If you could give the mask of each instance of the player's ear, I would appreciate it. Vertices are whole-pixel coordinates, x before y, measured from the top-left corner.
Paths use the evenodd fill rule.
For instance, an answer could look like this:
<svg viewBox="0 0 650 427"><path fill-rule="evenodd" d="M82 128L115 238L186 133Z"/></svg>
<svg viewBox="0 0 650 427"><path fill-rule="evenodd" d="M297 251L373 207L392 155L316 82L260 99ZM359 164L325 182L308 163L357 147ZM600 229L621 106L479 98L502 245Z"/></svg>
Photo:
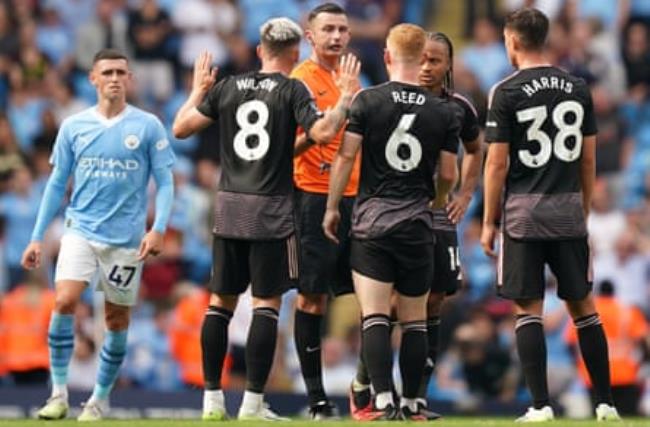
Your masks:
<svg viewBox="0 0 650 427"><path fill-rule="evenodd" d="M391 64L392 62L392 58L391 58L389 50L386 47L384 50L384 61L387 66Z"/></svg>
<svg viewBox="0 0 650 427"><path fill-rule="evenodd" d="M310 29L306 29L304 35L305 39L309 42L310 46L314 44L313 39L313 33Z"/></svg>
<svg viewBox="0 0 650 427"><path fill-rule="evenodd" d="M261 44L258 44L256 48L256 52L257 56L260 60L262 60L263 54L263 49Z"/></svg>

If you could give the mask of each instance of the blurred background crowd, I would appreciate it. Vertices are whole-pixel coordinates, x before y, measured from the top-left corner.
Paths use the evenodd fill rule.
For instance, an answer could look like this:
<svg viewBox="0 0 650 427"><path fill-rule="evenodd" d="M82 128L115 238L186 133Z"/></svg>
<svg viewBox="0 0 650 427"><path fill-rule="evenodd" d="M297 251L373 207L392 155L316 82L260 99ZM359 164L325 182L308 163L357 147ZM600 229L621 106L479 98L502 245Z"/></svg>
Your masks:
<svg viewBox="0 0 650 427"><path fill-rule="evenodd" d="M61 224L50 227L46 240L46 269L28 275L20 267L20 255L29 241L49 169L48 160L61 120L95 103L95 93L86 76L94 54L103 47L116 47L128 53L135 80L129 96L130 102L157 114L168 129L191 84L191 65L201 50L211 51L221 77L255 69L259 25L272 16L287 16L304 23L307 12L321 1L311 0L0 0L0 357L0 388L48 383L47 324L53 302L52 273L62 229ZM506 12L524 6L538 7L552 19L547 53L551 62L586 80L591 86L599 130L597 154L598 181L589 225L594 257L594 287L609 343L613 385L650 414L650 365L648 360L650 305L650 2L643 0L351 0L339 1L349 12L352 34L351 49L362 58L364 86L386 80L382 59L384 37L391 25L406 21L449 34L456 45L454 66L456 90L472 99L484 124L487 93L492 85L512 72L501 39L501 21ZM140 306L136 307L129 336L129 351L118 386L170 390L201 386L199 332L208 296L201 285L209 278L211 263L211 205L219 174L218 137L211 127L199 135L179 142L168 132L178 159L174 168L176 199L163 254L145 263ZM441 353L429 394L431 398L452 401L468 412L486 399L527 401L515 354L511 305L495 296L495 265L479 248L481 196L479 188L460 231L464 289L445 304ZM570 321L553 291L553 280L549 277L546 310L551 393L576 417L589 412L588 393L581 367L576 361L575 339ZM358 314L354 297L343 297L333 303L323 348L325 385L330 394L345 394L354 373L359 346ZM91 291L78 311L76 346L70 374L71 388L91 389L94 379L100 307ZM293 344L293 293L288 293L281 318L279 348L268 389L301 393L304 388ZM242 356L250 314L245 300L230 326L232 346L227 357L227 388L241 389L246 365ZM309 56L309 46L303 45L302 56Z"/></svg>

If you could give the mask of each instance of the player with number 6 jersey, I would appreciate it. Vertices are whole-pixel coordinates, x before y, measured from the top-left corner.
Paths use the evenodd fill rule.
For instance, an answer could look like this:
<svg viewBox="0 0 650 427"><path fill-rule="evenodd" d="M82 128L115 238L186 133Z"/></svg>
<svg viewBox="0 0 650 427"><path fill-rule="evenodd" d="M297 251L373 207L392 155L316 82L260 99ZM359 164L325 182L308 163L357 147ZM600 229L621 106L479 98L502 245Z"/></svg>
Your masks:
<svg viewBox="0 0 650 427"><path fill-rule="evenodd" d="M372 385L376 394L373 408L364 418L371 420L404 418L415 420L427 419L417 404L417 393L424 369L427 350L426 320L426 303L433 275L433 213L428 204L435 195L434 176L439 163L439 177L449 185L454 182L460 125L450 104L419 85L418 77L426 38L425 32L414 24L400 24L390 30L386 44L385 61L392 81L361 91L353 102L346 131L332 167L327 205L323 226L326 236L336 242L340 217L339 206L357 154L361 149L361 168L358 193L353 210L352 227L351 264L355 289L362 312L362 350ZM400 367L404 384L402 402L393 402L391 367L392 361L389 332L390 325L391 295L393 287L397 294L397 313L403 332L400 353Z"/></svg>
<svg viewBox="0 0 650 427"><path fill-rule="evenodd" d="M221 159L221 177L215 200L215 214L212 279L209 288L212 293L202 328L203 369L205 384L203 419L220 420L226 417L224 396L221 387L221 374L228 343L228 325L240 294L251 284L253 299L253 315L246 346L247 383L238 415L239 419L282 420L263 401L263 391L272 365L277 336L277 323L282 294L292 286L298 277L298 255L293 194L293 153L297 127L301 126L315 143L328 143L343 125L358 79L360 65L354 56L349 55L342 59L340 80L342 96L332 110L323 115L317 108L307 87L300 81L287 77L298 61L302 31L296 23L286 18L274 18L261 25L258 53L262 63L261 70L226 78L215 85L216 71L212 69L210 54L203 53L195 62L193 87L188 99L176 115L173 129L176 137L186 137L204 128L214 121L218 122Z"/></svg>
<svg viewBox="0 0 650 427"><path fill-rule="evenodd" d="M514 301L517 317L515 325L516 343L525 378L533 399L533 406L517 421L528 422L553 420L554 415L550 404L547 382L546 352L542 317L545 288L545 266L548 265L557 279L558 296L565 301L578 333L581 351L592 380L598 421L619 419L612 402L606 338L591 295L591 269L586 225L595 177L596 122L589 88L584 81L548 64L544 55L544 47L549 25L548 17L536 9L525 8L511 13L506 19L504 34L506 48L511 62L519 71L491 88L485 139L490 142L485 169L485 201L481 244L488 255L495 256L494 244L497 220L501 222L501 237L498 267L498 294Z"/></svg>

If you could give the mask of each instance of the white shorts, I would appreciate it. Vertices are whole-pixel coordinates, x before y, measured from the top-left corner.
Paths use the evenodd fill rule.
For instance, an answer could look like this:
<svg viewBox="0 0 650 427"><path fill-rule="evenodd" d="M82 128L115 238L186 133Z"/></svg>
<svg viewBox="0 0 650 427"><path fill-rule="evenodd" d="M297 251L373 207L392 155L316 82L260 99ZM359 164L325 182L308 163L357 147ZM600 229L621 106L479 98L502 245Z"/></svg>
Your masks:
<svg viewBox="0 0 650 427"><path fill-rule="evenodd" d="M90 284L97 276L97 284L96 289L105 293L106 300L117 305L132 306L136 304L139 291L143 263L137 260L138 249L117 247L88 240L81 236L67 232L61 239L61 245L56 268L55 281L67 280L82 281Z"/></svg>

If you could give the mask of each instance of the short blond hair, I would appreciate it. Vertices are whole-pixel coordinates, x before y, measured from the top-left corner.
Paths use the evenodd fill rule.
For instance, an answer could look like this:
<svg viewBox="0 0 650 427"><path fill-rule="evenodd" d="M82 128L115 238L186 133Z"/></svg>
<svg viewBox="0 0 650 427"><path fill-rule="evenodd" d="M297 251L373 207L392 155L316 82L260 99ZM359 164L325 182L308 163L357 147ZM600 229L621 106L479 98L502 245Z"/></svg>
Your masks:
<svg viewBox="0 0 650 427"><path fill-rule="evenodd" d="M407 63L417 63L421 60L426 40L426 32L418 25L403 23L395 26L390 29L386 42L387 48L391 55L395 60Z"/></svg>
<svg viewBox="0 0 650 427"><path fill-rule="evenodd" d="M260 40L262 45L274 56L280 55L288 48L299 44L303 34L301 27L291 19L284 17L268 19L260 28Z"/></svg>

